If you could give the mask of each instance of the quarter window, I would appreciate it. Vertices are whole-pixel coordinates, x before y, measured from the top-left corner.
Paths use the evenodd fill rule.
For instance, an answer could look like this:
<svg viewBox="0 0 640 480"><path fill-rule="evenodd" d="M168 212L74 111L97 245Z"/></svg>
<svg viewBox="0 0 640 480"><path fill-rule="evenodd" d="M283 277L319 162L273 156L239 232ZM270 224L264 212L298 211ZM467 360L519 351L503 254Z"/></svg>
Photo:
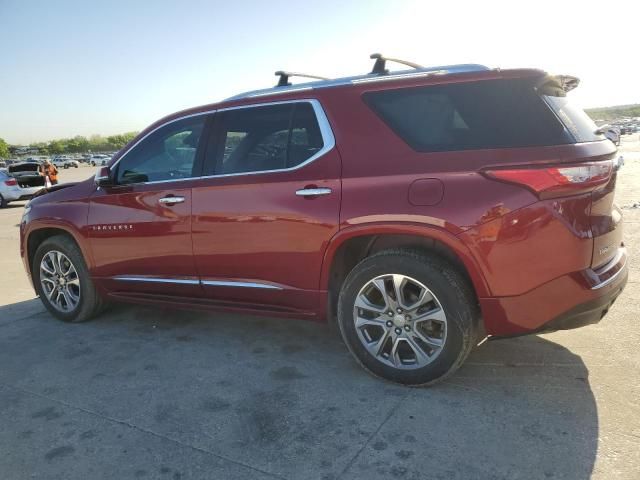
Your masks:
<svg viewBox="0 0 640 480"><path fill-rule="evenodd" d="M364 99L386 124L415 150L425 152L554 145L571 143L572 138L563 125L535 90L535 85L529 80L488 80L482 81L400 89L366 93Z"/></svg>
<svg viewBox="0 0 640 480"><path fill-rule="evenodd" d="M205 116L198 116L180 120L167 124L151 134L124 156L117 166L117 184L129 184L187 178L194 176L194 166L198 144L205 120Z"/></svg>
<svg viewBox="0 0 640 480"><path fill-rule="evenodd" d="M210 149L216 153L217 161L212 158L206 163L210 165L208 174L229 174L281 170L291 168L303 163L323 148L323 141L319 126L312 105L306 102L294 102L278 105L260 106L223 111L217 114L215 138L219 139L222 148Z"/></svg>

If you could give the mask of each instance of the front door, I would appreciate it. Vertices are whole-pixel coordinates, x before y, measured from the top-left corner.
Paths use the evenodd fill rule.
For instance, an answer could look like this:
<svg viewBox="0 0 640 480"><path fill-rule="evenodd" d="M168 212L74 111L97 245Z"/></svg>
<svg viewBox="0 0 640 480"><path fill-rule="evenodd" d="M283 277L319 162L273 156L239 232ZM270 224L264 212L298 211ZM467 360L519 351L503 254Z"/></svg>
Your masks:
<svg viewBox="0 0 640 480"><path fill-rule="evenodd" d="M298 101L218 111L207 151L204 176L193 189L193 238L194 256L205 296L228 307L238 306L261 310L273 310L303 316L317 310L320 299L319 280L324 252L330 239L338 230L340 195L340 160L330 128L320 104L315 101Z"/></svg>
<svg viewBox="0 0 640 480"><path fill-rule="evenodd" d="M191 231L192 184L200 173L198 146L206 117L202 115L171 122L152 132L123 156L112 168L113 186L100 188L91 198L88 226L95 268L93 274L97 281L112 292L159 294L179 296L197 296L201 292L193 258Z"/></svg>

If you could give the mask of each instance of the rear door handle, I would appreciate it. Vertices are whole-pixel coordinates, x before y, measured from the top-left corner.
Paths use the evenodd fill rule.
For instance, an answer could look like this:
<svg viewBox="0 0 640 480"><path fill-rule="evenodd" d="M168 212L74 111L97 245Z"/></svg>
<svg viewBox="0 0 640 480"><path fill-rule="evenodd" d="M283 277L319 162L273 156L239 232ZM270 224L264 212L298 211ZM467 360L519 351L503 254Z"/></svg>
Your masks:
<svg viewBox="0 0 640 480"><path fill-rule="evenodd" d="M318 196L327 195L333 191L329 188L305 188L296 191L296 196L310 197L314 197Z"/></svg>
<svg viewBox="0 0 640 480"><path fill-rule="evenodd" d="M183 203L186 199L182 196L165 196L167 197L159 198L158 202L163 205L170 206L180 203Z"/></svg>

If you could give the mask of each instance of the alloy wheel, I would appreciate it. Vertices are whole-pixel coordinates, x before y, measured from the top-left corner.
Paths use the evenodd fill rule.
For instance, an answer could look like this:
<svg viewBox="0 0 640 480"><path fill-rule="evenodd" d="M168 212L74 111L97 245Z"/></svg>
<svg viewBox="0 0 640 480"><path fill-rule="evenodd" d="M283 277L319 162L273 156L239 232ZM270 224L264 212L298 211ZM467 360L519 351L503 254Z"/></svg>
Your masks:
<svg viewBox="0 0 640 480"><path fill-rule="evenodd" d="M422 283L408 276L397 274L388 274L376 277L364 285L357 295L354 303L353 317L358 337L362 344L372 356L383 363L398 369L415 369L423 367L436 359L444 348L447 332L447 318L441 304L433 293Z"/></svg>
<svg viewBox="0 0 640 480"><path fill-rule="evenodd" d="M79 305L81 292L80 281L76 268L68 257L64 254L55 250L51 250L44 255L40 263L40 281L43 291L51 305L57 310L67 313L72 311Z"/></svg>

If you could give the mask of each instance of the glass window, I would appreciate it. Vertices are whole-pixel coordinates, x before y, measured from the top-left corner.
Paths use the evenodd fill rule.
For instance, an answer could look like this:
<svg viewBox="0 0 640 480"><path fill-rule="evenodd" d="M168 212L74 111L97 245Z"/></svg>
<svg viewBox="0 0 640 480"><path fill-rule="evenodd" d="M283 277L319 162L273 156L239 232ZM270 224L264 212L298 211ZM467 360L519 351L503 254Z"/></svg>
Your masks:
<svg viewBox="0 0 640 480"><path fill-rule="evenodd" d="M279 105L263 106L224 111L218 114L217 126L217 134L224 148L218 151L219 160L216 173L223 174L279 170L295 167L309 159L323 147L323 141L313 107L307 102L296 102Z"/></svg>
<svg viewBox="0 0 640 480"><path fill-rule="evenodd" d="M558 96L546 95L545 98L551 106L567 128L578 142L590 142L603 140L606 137L598 132L598 128L591 118L579 107L573 103L565 96Z"/></svg>
<svg viewBox="0 0 640 480"><path fill-rule="evenodd" d="M392 90L365 94L364 99L383 120L415 150L423 152L553 145L570 143L572 139L563 125L536 91L532 80L492 80Z"/></svg>
<svg viewBox="0 0 640 480"><path fill-rule="evenodd" d="M166 125L151 134L124 156L117 166L117 184L128 184L187 178L192 177L197 148L205 120L205 115L179 120Z"/></svg>

